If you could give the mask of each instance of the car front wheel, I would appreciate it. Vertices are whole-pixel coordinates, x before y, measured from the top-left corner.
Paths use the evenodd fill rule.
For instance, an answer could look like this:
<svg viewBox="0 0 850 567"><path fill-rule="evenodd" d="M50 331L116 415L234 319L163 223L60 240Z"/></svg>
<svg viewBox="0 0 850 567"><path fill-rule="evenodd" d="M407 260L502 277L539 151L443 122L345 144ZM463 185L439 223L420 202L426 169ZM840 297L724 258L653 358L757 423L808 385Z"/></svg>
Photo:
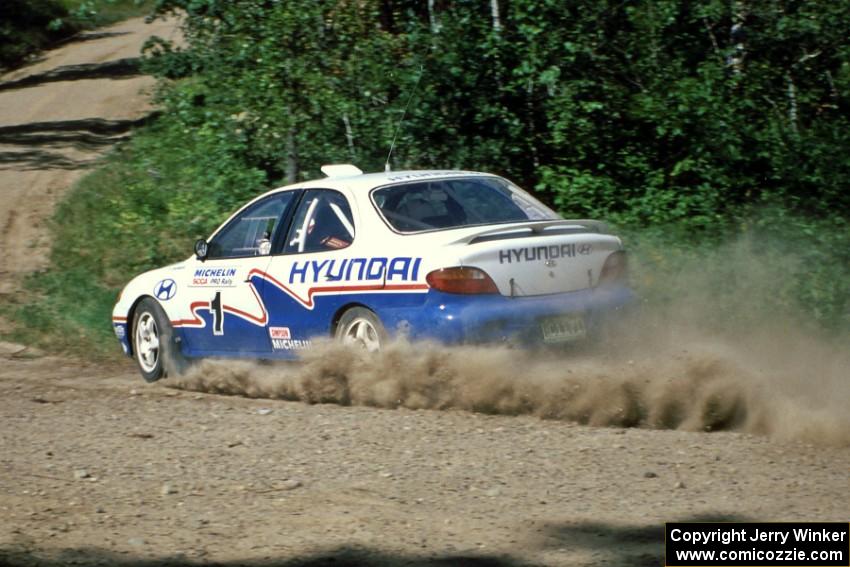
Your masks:
<svg viewBox="0 0 850 567"><path fill-rule="evenodd" d="M153 298L145 298L139 304L135 311L133 322L133 345L134 357L145 381L154 382L163 377L168 376L170 372L179 372L183 370L183 358L177 347L172 341L172 327L165 313L158 303Z"/></svg>
<svg viewBox="0 0 850 567"><path fill-rule="evenodd" d="M356 346L370 352L379 351L386 342L388 337L385 328L376 314L366 308L354 307L344 312L337 325L335 338L344 344Z"/></svg>

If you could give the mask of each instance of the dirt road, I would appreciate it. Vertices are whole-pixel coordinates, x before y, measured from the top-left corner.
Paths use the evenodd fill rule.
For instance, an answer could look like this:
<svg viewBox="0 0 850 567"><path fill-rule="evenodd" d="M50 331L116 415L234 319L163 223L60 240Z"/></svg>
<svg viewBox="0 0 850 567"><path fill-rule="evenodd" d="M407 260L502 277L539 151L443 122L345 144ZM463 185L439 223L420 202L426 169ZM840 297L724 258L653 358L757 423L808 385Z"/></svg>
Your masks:
<svg viewBox="0 0 850 567"><path fill-rule="evenodd" d="M24 274L43 266L50 248L45 223L58 200L106 150L128 134L134 124L152 111L148 96L155 80L139 73L136 59L145 40L153 34L172 39L177 34L174 20L145 24L143 19L135 19L83 35L55 50L45 53L41 59L33 64L0 77L0 236L0 295L15 292Z"/></svg>
<svg viewBox="0 0 850 567"><path fill-rule="evenodd" d="M483 558L478 565L659 565L664 521L695 519L744 520L847 520L850 450L789 443L735 433L699 433L587 427L529 417L489 416L459 411L393 410L226 397L144 385L127 366L104 368L7 354L0 367L0 419L3 423L0 486L0 551L8 561L37 559L50 566L73 560L79 564L128 563L139 560L212 561L227 564L268 561L285 566L322 558L368 565L401 564L462 565L461 558Z"/></svg>
<svg viewBox="0 0 850 567"><path fill-rule="evenodd" d="M541 364L500 351L433 353L418 347L381 363L343 365L338 351L291 371L279 367L223 364L204 366L184 380L145 385L129 362L98 365L35 354L21 346L0 344L0 565L198 565L479 565L660 565L665 520L849 520L850 452L842 419L772 398L781 382L765 382L770 365L742 369L726 359L649 353L641 360L581 368L570 361ZM46 55L42 62L2 78L0 85L0 215L2 256L0 293L13 293L25 272L43 264L49 246L43 224L57 200L99 155L150 110L144 92L153 82L136 74L132 61L145 35L173 35L172 23L149 27L136 20L99 32ZM846 413L846 360L793 352L802 342L772 347L789 358L773 357L775 365L805 379L786 383L788 399L817 390L813 405L821 409L832 403ZM719 423L758 433L688 431ZM805 444L802 439L824 440L823 431L834 435L836 446ZM576 421L602 425L642 425L632 428L579 426ZM658 407L640 421L631 410ZM398 360L426 369L409 373Z"/></svg>
<svg viewBox="0 0 850 567"><path fill-rule="evenodd" d="M663 522L679 520L847 520L850 447L822 447L730 432L711 433L591 427L525 416L499 416L453 410L382 409L215 395L171 387L179 382L144 385L129 364L97 367L50 358L31 358L7 344L0 366L0 471L0 560L15 564L134 564L138 562L299 565L659 565L661 560ZM328 385L339 378L328 374Z"/></svg>
<svg viewBox="0 0 850 567"><path fill-rule="evenodd" d="M8 347L0 368L0 420L3 424L0 463L0 561L89 564L171 560L179 564L208 560L227 565L267 561L279 565L310 564L422 564L461 565L468 558L480 558L478 565L659 565L663 522L675 520L847 520L850 451L732 433L700 433L588 427L530 417L490 416L460 411L392 410L218 396L143 384L129 366L95 367L48 358L27 359Z"/></svg>

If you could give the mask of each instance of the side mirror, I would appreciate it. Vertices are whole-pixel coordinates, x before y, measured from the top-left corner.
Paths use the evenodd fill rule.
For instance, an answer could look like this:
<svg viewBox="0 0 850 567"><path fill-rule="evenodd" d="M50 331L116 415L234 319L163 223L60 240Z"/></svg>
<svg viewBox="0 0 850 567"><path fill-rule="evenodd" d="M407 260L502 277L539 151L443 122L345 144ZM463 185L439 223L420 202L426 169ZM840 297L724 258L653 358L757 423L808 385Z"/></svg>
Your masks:
<svg viewBox="0 0 850 567"><path fill-rule="evenodd" d="M204 261L207 257L209 249L209 246L206 240L202 238L196 241L194 246L194 250L197 260Z"/></svg>

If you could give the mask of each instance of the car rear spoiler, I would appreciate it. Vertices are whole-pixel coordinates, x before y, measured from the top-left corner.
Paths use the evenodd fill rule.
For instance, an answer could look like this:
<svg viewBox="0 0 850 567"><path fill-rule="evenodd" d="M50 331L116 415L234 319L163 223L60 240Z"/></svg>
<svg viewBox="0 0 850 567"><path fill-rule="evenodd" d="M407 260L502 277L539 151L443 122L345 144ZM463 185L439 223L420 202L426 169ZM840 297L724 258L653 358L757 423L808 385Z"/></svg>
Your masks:
<svg viewBox="0 0 850 567"><path fill-rule="evenodd" d="M608 226L600 221L583 219L578 220L530 221L523 225L513 224L509 227L497 228L483 231L480 233L466 236L452 243L457 244L472 244L489 241L539 236L588 233L609 234Z"/></svg>

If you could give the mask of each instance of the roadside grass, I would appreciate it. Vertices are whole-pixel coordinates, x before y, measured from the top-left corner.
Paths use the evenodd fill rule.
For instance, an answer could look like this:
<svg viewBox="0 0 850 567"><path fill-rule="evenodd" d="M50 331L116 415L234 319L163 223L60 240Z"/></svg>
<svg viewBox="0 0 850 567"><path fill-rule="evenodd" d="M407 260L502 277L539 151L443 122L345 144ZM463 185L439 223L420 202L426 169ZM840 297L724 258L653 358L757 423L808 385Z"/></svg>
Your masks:
<svg viewBox="0 0 850 567"><path fill-rule="evenodd" d="M208 146L202 136L161 120L135 131L133 140L118 146L103 159L101 166L83 177L60 203L49 224L53 245L48 268L30 276L23 284L28 293L0 307L0 314L12 322L15 328L4 336L9 339L56 352L66 352L96 359L113 357L121 353L112 333L111 310L123 286L138 274L188 257L197 238L206 236L236 207L266 186L264 174L246 166L233 156Z"/></svg>
<svg viewBox="0 0 850 567"><path fill-rule="evenodd" d="M687 316L707 332L738 332L757 331L773 325L798 325L813 333L825 332L835 337L850 338L850 227L842 217L815 219L794 214L780 207L766 205L742 213L719 235L684 235L674 227L625 228L622 233L631 258L630 271L633 285L647 307L668 320L681 320Z"/></svg>
<svg viewBox="0 0 850 567"><path fill-rule="evenodd" d="M12 330L4 334L5 339L38 347L49 352L70 354L92 360L103 360L120 357L121 351L112 333L111 310L116 301L122 285L120 277L113 278L119 283L111 282L104 269L121 250L121 242L111 242L105 233L99 235L99 226L110 220L109 203L120 190L122 181L131 171L120 158L122 152L116 151L104 159L102 166L83 177L59 205L49 224L54 243L48 267L27 277L21 286L27 291L0 307L0 314L13 323ZM126 279L132 276L128 271Z"/></svg>
<svg viewBox="0 0 850 567"><path fill-rule="evenodd" d="M19 343L35 346L49 352L70 354L90 360L104 360L117 357L121 351L114 338L109 324L111 308L117 296L117 291L97 285L85 270L52 270L28 276L24 285L28 292L27 299L19 299L0 307L0 314L14 323L12 330L2 335L4 339Z"/></svg>

